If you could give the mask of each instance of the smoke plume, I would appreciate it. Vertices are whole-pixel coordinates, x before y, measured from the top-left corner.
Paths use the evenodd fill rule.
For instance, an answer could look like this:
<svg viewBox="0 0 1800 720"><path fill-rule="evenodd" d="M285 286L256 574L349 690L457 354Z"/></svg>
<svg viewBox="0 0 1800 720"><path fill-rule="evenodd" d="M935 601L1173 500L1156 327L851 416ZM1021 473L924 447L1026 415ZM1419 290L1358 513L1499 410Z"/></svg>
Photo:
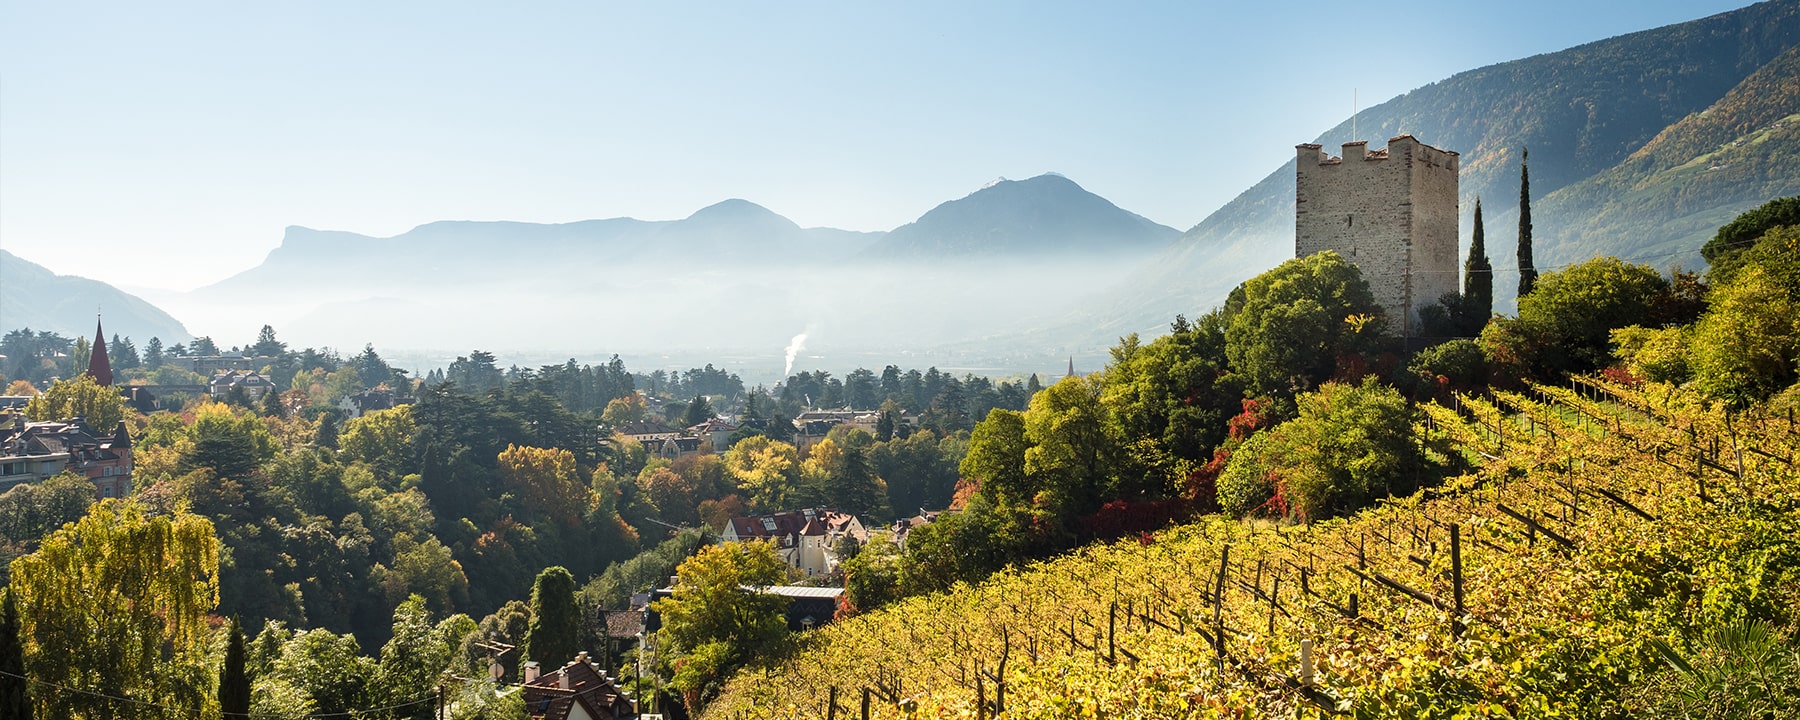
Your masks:
<svg viewBox="0 0 1800 720"><path fill-rule="evenodd" d="M784 378L790 375L796 358L803 349L808 335L803 332L793 337L791 341L785 350L786 362L783 373Z"/></svg>

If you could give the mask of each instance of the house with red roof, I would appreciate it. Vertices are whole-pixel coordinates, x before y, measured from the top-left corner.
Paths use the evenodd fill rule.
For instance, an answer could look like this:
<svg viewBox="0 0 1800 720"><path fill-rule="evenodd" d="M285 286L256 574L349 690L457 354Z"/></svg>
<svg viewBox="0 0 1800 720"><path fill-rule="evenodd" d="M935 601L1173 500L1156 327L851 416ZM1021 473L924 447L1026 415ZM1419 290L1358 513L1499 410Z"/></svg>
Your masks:
<svg viewBox="0 0 1800 720"><path fill-rule="evenodd" d="M721 535L722 541L731 542L757 540L771 542L779 555L789 566L802 570L809 576L828 575L836 568L838 561L833 550L838 540L844 537L851 537L864 544L870 537L864 525L854 515L826 508L806 508L799 510L761 515L734 517L727 524Z"/></svg>

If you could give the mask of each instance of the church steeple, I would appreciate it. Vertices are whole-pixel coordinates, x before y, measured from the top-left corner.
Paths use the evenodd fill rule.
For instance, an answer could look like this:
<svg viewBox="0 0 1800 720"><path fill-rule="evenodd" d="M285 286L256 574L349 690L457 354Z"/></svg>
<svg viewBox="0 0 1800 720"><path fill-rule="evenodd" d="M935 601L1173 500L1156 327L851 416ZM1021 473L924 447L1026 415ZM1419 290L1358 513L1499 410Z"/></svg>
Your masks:
<svg viewBox="0 0 1800 720"><path fill-rule="evenodd" d="M1069 358L1068 364L1067 375L1064 377L1075 377L1075 370L1073 366L1072 354Z"/></svg>
<svg viewBox="0 0 1800 720"><path fill-rule="evenodd" d="M96 332L92 347L90 359L85 374L93 378L97 384L103 387L108 387L113 383L114 377L107 352L107 345L100 321L97 315Z"/></svg>

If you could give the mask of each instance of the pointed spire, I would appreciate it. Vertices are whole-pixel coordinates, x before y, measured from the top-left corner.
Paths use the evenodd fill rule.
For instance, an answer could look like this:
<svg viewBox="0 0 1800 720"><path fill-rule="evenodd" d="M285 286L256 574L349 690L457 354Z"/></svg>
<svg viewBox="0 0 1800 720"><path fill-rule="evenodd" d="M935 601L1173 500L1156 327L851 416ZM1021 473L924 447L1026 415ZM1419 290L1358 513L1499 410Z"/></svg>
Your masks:
<svg viewBox="0 0 1800 720"><path fill-rule="evenodd" d="M114 377L107 352L107 343L97 314L96 332L92 347L90 359L85 374L93 378L97 384L103 387L111 387Z"/></svg>
<svg viewBox="0 0 1800 720"><path fill-rule="evenodd" d="M1075 370L1073 364L1072 355L1069 357L1067 373L1066 377L1075 377Z"/></svg>

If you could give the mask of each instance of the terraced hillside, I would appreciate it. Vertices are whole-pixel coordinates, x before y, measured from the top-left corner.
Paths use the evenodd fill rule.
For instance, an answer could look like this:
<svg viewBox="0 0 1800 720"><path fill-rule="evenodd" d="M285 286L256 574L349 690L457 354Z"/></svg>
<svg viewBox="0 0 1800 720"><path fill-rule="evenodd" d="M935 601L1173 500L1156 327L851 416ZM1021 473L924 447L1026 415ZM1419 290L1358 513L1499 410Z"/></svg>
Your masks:
<svg viewBox="0 0 1800 720"><path fill-rule="evenodd" d="M1163 718L1353 715L1359 717L1628 717L1658 714L1706 669L1736 658L1708 639L1748 618L1791 630L1800 601L1800 480L1794 468L1800 430L1787 410L1729 414L1667 386L1633 388L1586 378L1566 387L1537 387L1429 406L1420 432L1442 434L1481 461L1481 469L1424 495L1388 501L1350 518L1299 527L1212 518L1127 542L1093 547L946 594L919 597L818 630L782 661L736 675L703 717L860 717L868 717ZM1700 670L1678 673L1670 656Z"/></svg>

